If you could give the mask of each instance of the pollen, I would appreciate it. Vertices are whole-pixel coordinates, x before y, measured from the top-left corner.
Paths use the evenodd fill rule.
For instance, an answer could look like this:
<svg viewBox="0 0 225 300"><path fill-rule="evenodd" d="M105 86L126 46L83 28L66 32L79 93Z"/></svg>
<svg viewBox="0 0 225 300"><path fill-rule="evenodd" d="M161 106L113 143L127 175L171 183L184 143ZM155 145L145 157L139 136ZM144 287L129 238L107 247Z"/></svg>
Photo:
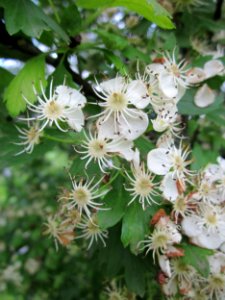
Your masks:
<svg viewBox="0 0 225 300"><path fill-rule="evenodd" d="M62 116L63 111L63 107L56 102L58 101L52 100L48 102L47 102L44 108L44 113L47 118L51 120L56 120Z"/></svg>
<svg viewBox="0 0 225 300"><path fill-rule="evenodd" d="M78 188L74 189L73 193L73 197L76 202L77 202L79 206L84 206L88 204L91 198L91 192L84 186L80 187L76 187Z"/></svg>
<svg viewBox="0 0 225 300"><path fill-rule="evenodd" d="M114 111L122 111L126 108L128 104L128 100L126 98L124 94L120 93L114 93L116 92L112 93L108 99L108 104L109 108L113 110Z"/></svg>
<svg viewBox="0 0 225 300"><path fill-rule="evenodd" d="M91 139L88 145L88 151L90 156L94 158L102 158L107 154L106 147L106 141L102 139Z"/></svg>
<svg viewBox="0 0 225 300"><path fill-rule="evenodd" d="M151 181L149 180L148 176L144 176L146 177L141 177L137 178L136 182L135 183L135 191L138 195L145 196L149 195L152 190L153 186Z"/></svg>

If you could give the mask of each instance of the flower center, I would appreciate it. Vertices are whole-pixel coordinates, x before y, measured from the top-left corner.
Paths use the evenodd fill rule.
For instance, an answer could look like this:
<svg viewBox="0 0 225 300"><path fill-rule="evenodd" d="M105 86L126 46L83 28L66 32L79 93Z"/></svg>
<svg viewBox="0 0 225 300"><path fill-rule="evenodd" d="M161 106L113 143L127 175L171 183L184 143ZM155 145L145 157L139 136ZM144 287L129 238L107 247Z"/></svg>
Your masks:
<svg viewBox="0 0 225 300"><path fill-rule="evenodd" d="M174 155L173 160L174 169L178 170L179 171L183 171L184 169L184 161L182 157L178 155Z"/></svg>
<svg viewBox="0 0 225 300"><path fill-rule="evenodd" d="M89 190L85 187L80 187L76 188L73 192L73 196L75 200L78 204L78 205L83 206L87 205L89 202L91 198L91 194Z"/></svg>
<svg viewBox="0 0 225 300"><path fill-rule="evenodd" d="M127 107L128 103L128 102L124 94L120 93L112 93L108 99L108 104L109 108L113 110L114 111L122 111Z"/></svg>
<svg viewBox="0 0 225 300"><path fill-rule="evenodd" d="M90 156L94 157L95 158L101 158L105 156L107 152L106 149L106 141L104 140L98 139L94 139L90 141L88 147L89 147L88 149Z"/></svg>
<svg viewBox="0 0 225 300"><path fill-rule="evenodd" d="M27 138L29 143L33 143L35 144L39 142L39 132L37 128L33 127L31 127L27 134Z"/></svg>
<svg viewBox="0 0 225 300"><path fill-rule="evenodd" d="M54 100L52 100L47 103L46 104L44 109L44 113L47 118L51 120L55 120L59 118L61 116L62 116L63 109L61 105L60 105Z"/></svg>
<svg viewBox="0 0 225 300"><path fill-rule="evenodd" d="M179 77L180 77L180 71L176 64L172 64L170 68L170 69L174 76Z"/></svg>
<svg viewBox="0 0 225 300"><path fill-rule="evenodd" d="M217 225L217 220L218 222L217 217L215 213L208 213L205 218L206 218L206 220L207 224L213 226Z"/></svg>
<svg viewBox="0 0 225 300"><path fill-rule="evenodd" d="M187 205L186 201L182 198L178 198L176 202L174 204L174 209L177 211L182 212L182 213L186 211L187 207Z"/></svg>
<svg viewBox="0 0 225 300"><path fill-rule="evenodd" d="M153 235L153 238L152 243L155 249L156 248L166 248L168 241L168 235L166 233L162 232L157 232L157 233Z"/></svg>
<svg viewBox="0 0 225 300"><path fill-rule="evenodd" d="M138 195L145 196L149 195L152 189L152 185L150 179L147 177L140 177L142 178L137 178L137 179L135 183L135 191Z"/></svg>
<svg viewBox="0 0 225 300"><path fill-rule="evenodd" d="M223 290L225 285L225 278L223 274L215 274L211 275L210 281L209 285L210 283L211 288L216 289L218 289Z"/></svg>

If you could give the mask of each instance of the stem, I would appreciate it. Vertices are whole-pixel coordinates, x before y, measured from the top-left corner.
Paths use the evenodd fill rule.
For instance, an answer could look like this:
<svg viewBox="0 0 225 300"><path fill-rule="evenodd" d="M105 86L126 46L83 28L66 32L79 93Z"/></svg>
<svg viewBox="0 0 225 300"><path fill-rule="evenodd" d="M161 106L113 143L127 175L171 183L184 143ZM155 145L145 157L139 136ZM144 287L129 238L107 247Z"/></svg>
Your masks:
<svg viewBox="0 0 225 300"><path fill-rule="evenodd" d="M66 143L69 144L73 144L78 142L77 140L69 139L64 139L56 137L51 136L47 134L44 134L43 136L44 138L58 142Z"/></svg>
<svg viewBox="0 0 225 300"><path fill-rule="evenodd" d="M52 0L48 0L49 4L50 5L52 9L56 19L59 24L61 21L60 17L59 16L56 8Z"/></svg>

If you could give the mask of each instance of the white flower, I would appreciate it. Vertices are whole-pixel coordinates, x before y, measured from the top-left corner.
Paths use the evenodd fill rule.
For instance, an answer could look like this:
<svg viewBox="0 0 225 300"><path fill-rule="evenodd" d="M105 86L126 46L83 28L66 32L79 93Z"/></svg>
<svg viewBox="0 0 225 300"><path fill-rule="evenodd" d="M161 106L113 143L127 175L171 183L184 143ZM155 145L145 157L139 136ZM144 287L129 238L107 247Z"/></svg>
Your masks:
<svg viewBox="0 0 225 300"><path fill-rule="evenodd" d="M219 248L221 244L225 241L225 214L221 208L217 206L213 206L205 203L200 203L198 209L196 213L193 212L192 215L185 217L182 222L182 227L184 234L190 237L192 242L196 244L201 247L204 247L210 249L215 249Z"/></svg>
<svg viewBox="0 0 225 300"><path fill-rule="evenodd" d="M154 198L154 196L160 195L158 194L157 189L158 183L154 183L154 180L155 176L154 176L149 172L145 170L145 167L143 163L142 165L137 168L132 167L133 177L130 176L128 172L125 172L127 176L131 183L131 188L126 188L127 191L131 192L132 199L131 200L128 204L129 205L135 201L137 198L143 209L145 209L146 205L146 201L149 206L153 203L158 204Z"/></svg>
<svg viewBox="0 0 225 300"><path fill-rule="evenodd" d="M225 266L225 256L223 253L217 252L217 253L213 255L208 257L209 262L210 266L210 273L207 279L205 280L203 289L202 290L208 295L208 299L211 300L216 299L220 300L224 300L225 298L225 272L224 274Z"/></svg>
<svg viewBox="0 0 225 300"><path fill-rule="evenodd" d="M44 225L46 228L46 230L44 232L45 235L48 235L54 239L56 250L58 250L58 242L62 245L66 246L70 244L74 239L75 236L73 230L74 232L74 226L70 224L61 222L61 221L57 215L53 216L49 216L47 220L48 221L44 223Z"/></svg>
<svg viewBox="0 0 225 300"><path fill-rule="evenodd" d="M35 145L37 145L40 141L41 134L39 128L38 124L37 123L35 124L29 128L28 129L16 127L19 133L20 133L19 138L23 140L22 141L14 144L23 146L25 148L16 154L17 155L19 155L25 152L29 154L32 153L33 150Z"/></svg>
<svg viewBox="0 0 225 300"><path fill-rule="evenodd" d="M142 243L144 245L139 249L142 250L147 249L146 254L150 251L152 250L153 252L153 258L155 261L155 255L159 256L161 254L165 254L171 245L175 244L180 243L180 242L182 238L181 234L179 233L175 224L171 221L170 221L168 217L162 217L156 225L154 230L152 234L148 236L146 240L139 242L139 247Z"/></svg>
<svg viewBox="0 0 225 300"><path fill-rule="evenodd" d="M209 87L207 84L205 84L201 86L197 91L194 98L194 102L196 105L197 106L202 108L207 107L215 102L216 96L216 92L210 88Z"/></svg>
<svg viewBox="0 0 225 300"><path fill-rule="evenodd" d="M91 161L97 161L100 168L103 173L111 164L111 158L113 154L117 154L129 161L133 158L134 153L132 149L133 145L133 142L120 137L116 137L115 139L108 139L100 136L96 132L94 136L89 131L89 138L85 132L86 140L81 146L84 150L78 151L76 148L75 151L84 155L81 159L87 159L87 162L85 166L86 168Z"/></svg>
<svg viewBox="0 0 225 300"><path fill-rule="evenodd" d="M60 126L60 122L68 123L70 127L77 131L81 131L84 124L84 116L81 107L85 104L86 99L81 93L68 87L64 86L59 86L53 91L53 81L51 81L50 88L49 99L46 95L43 88L42 83L40 84L42 93L42 97L39 96L34 86L33 85L34 92L37 97L38 103L37 105L33 104L24 96L23 97L27 104L28 109L32 112L35 113L35 117L28 118L28 120L36 120L40 121L41 125L40 131L44 129L47 125L52 126L54 123L58 128L58 129L65 132L66 130ZM63 92L66 90L65 95Z"/></svg>
<svg viewBox="0 0 225 300"><path fill-rule="evenodd" d="M176 146L172 146L166 149L167 148L159 148L151 150L148 154L147 161L149 170L155 174L160 175L165 175L169 173L170 172L172 172L172 177L175 179L183 180L186 175L190 175L194 174L189 170L187 168L188 164L189 166L192 160L187 160L188 156L189 156L190 152L187 147L183 151L181 143L178 149Z"/></svg>
<svg viewBox="0 0 225 300"><path fill-rule="evenodd" d="M187 78L187 71L189 71L185 68L186 64L183 60L178 63L179 64L176 63L175 54L175 48L171 57L167 51L165 54L163 58L164 58L164 63L162 64L152 64L147 67L149 73L155 75L157 75L160 89L166 97L170 98L177 97L180 92L184 90L188 87Z"/></svg>
<svg viewBox="0 0 225 300"><path fill-rule="evenodd" d="M92 178L88 183L88 180L85 184L82 179L77 183L71 176L71 180L73 188L69 195L66 195L59 200L63 199L66 201L65 205L68 210L76 208L79 212L81 216L84 211L88 217L89 218L91 218L91 209L97 210L101 210L105 209L100 206L104 204L93 201L97 198L99 198L107 193L108 191L106 190L102 192L99 191L99 185L102 180L101 178L96 184L92 185L94 178Z"/></svg>
<svg viewBox="0 0 225 300"><path fill-rule="evenodd" d="M148 105L149 101L146 97L147 92L145 84L140 80L136 80L129 82L121 77L116 77L116 78L109 80L97 85L94 92L105 102L97 103L105 110L99 114L100 118L97 123L99 133L102 137L113 138L116 136L121 136L127 138L125 139L134 140L147 130L148 122L147 114L140 110L144 108ZM133 106L137 108L129 107Z"/></svg>
<svg viewBox="0 0 225 300"><path fill-rule="evenodd" d="M108 232L106 230L102 230L99 226L98 224L97 215L95 214L93 214L90 219L86 217L83 217L83 221L78 224L77 224L76 228L81 229L82 233L80 235L76 236L76 239L83 238L89 240L88 250L92 246L94 241L97 242L99 238L102 242L105 247L106 245L105 240L108 236Z"/></svg>

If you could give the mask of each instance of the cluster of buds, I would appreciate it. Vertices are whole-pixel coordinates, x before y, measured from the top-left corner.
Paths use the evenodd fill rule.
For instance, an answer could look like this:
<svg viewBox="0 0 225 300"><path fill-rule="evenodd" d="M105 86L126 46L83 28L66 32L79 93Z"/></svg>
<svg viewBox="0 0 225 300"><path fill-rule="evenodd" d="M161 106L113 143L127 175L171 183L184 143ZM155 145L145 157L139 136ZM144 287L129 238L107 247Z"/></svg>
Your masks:
<svg viewBox="0 0 225 300"><path fill-rule="evenodd" d="M56 214L48 218L45 232L54 238L57 248L59 244L67 246L75 239L82 238L88 240L88 248L100 240L106 246L107 231L99 226L98 217L98 211L106 209L104 203L104 196L109 190L104 184L103 178L112 171L125 177L127 182L124 188L130 193L130 200L126 203L131 206L136 200L144 210L149 206L164 203L171 208L171 215L166 214L163 209L153 218L151 232L145 241L139 241L138 248L147 252L152 252L154 261L159 263L165 280L161 280L164 292L168 295L174 295L179 292L190 298L186 290L197 291L197 287L206 285L204 292L210 299L222 292L220 288L213 284L213 280L208 285L192 266L185 265L178 259L185 254L182 248L182 235L186 236L195 245L216 251L215 260L223 250L225 239L224 203L225 197L225 164L223 159L219 157L218 164L208 166L198 174L190 169L191 161L191 152L185 143L182 134L181 118L178 114L178 103L184 95L187 88L206 79L224 73L224 66L220 61L212 60L205 64L204 69L197 68L187 69L187 63L183 60L177 62L174 50L171 56L168 52L161 58L146 66L142 74L139 70L134 78L119 76L96 84L93 88L98 98L98 102L89 104L98 106L101 110L98 114L87 116L88 124L88 130L84 130L84 140L74 151L84 160L86 169L92 163L98 165L102 175L100 181L94 178L83 178L78 180L70 175L72 186L70 190L66 190L59 198L59 208ZM53 83L51 82L49 99L42 88L42 97L37 96L38 104L32 104L25 98L32 115L29 120L35 121L35 131L36 135L19 128L25 149L21 152L32 152L34 146L39 140L39 136L45 127L54 125L63 132L67 130L67 126L77 131L81 131L85 123L85 117L81 109L87 104L86 98L78 91L69 87L64 84L53 89ZM144 158L133 141L152 130L156 131L156 135L163 134L157 139L156 148L151 150ZM199 95L205 99L205 90L197 93L198 104L203 101ZM148 111L154 111L157 117L153 120L149 120ZM123 163L130 164L130 168L121 168ZM212 266L212 277L214 271Z"/></svg>

